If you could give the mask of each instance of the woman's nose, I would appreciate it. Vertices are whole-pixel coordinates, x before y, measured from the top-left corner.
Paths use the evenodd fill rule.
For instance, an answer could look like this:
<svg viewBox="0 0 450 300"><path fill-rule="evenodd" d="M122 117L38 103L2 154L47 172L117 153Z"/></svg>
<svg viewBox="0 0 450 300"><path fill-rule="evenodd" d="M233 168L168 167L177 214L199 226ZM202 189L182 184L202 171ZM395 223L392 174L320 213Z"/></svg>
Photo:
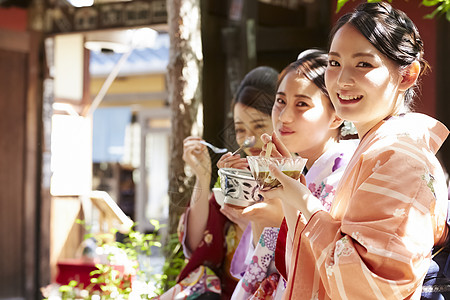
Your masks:
<svg viewBox="0 0 450 300"><path fill-rule="evenodd" d="M292 109L288 106L287 106L280 112L279 119L282 123L289 123L293 121L294 117L293 109Z"/></svg>
<svg viewBox="0 0 450 300"><path fill-rule="evenodd" d="M352 71L347 68L342 68L340 73L339 74L337 82L340 87L345 87L350 86L354 84L354 81Z"/></svg>

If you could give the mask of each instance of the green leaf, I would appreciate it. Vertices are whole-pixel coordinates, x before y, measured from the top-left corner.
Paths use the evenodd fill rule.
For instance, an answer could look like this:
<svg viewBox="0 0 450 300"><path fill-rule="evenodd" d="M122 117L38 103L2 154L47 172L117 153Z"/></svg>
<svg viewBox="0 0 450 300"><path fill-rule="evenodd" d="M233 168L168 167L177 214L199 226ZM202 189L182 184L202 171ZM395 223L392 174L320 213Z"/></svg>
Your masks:
<svg viewBox="0 0 450 300"><path fill-rule="evenodd" d="M94 270L90 272L90 276L99 275L101 275L103 272L101 270L97 269L98 270Z"/></svg>
<svg viewBox="0 0 450 300"><path fill-rule="evenodd" d="M426 6L434 6L438 4L438 3L442 1L443 0L422 0L422 4Z"/></svg>
<svg viewBox="0 0 450 300"><path fill-rule="evenodd" d="M71 280L68 284L68 286L72 287L76 287L78 284L79 283L75 280Z"/></svg>
<svg viewBox="0 0 450 300"><path fill-rule="evenodd" d="M99 282L98 278L91 278L90 281L92 281L90 282L94 284L99 283Z"/></svg>
<svg viewBox="0 0 450 300"><path fill-rule="evenodd" d="M172 253L175 254L181 249L181 244L179 243L178 242L174 248Z"/></svg>
<svg viewBox="0 0 450 300"><path fill-rule="evenodd" d="M72 287L71 287L67 285L63 285L59 287L59 291L62 293L66 293L72 291Z"/></svg>
<svg viewBox="0 0 450 300"><path fill-rule="evenodd" d="M160 225L158 220L151 219L149 222L155 227L155 231L158 231L160 229Z"/></svg>
<svg viewBox="0 0 450 300"><path fill-rule="evenodd" d="M436 15L444 13L447 11L448 13L448 9L447 7L446 9L444 4L442 4L436 8L433 12L424 16L425 19L433 19Z"/></svg>
<svg viewBox="0 0 450 300"><path fill-rule="evenodd" d="M218 176L216 181L214 185L214 188L221 188L220 181L220 176Z"/></svg>
<svg viewBox="0 0 450 300"><path fill-rule="evenodd" d="M336 13L338 13L340 10L349 0L338 0L337 3Z"/></svg>
<svg viewBox="0 0 450 300"><path fill-rule="evenodd" d="M431 13L424 16L424 19L433 19L435 16L437 12L436 10Z"/></svg>
<svg viewBox="0 0 450 300"><path fill-rule="evenodd" d="M445 14L445 18L449 21L450 21L450 0L422 0L421 5L429 7L436 7L434 11L424 16L425 19L432 19L439 15ZM337 0L336 14L337 13L341 10L341 8L350 0ZM367 0L367 2L372 3L380 2L383 0ZM390 0L386 0L391 3L394 1Z"/></svg>

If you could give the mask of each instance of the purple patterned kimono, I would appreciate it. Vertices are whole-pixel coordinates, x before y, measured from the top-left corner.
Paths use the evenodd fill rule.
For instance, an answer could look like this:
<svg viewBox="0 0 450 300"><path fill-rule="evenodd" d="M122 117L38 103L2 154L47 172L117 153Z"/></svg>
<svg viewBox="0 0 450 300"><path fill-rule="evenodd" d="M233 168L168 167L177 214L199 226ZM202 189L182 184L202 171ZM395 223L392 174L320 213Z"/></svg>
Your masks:
<svg viewBox="0 0 450 300"><path fill-rule="evenodd" d="M258 243L253 249L252 243L251 230L246 230L243 235L234 256L231 267L231 273L236 277L240 279L232 296L232 299L281 299L286 286L286 267L288 263L285 258L289 259L292 245L292 241L289 241L287 234L287 227L284 220L281 228L266 227L263 231ZM329 210L338 183L343 173L348 162L352 156L358 144L359 140L347 140L341 141L318 158L305 176L308 187L315 196L320 199L324 207ZM277 263L275 267L275 255Z"/></svg>

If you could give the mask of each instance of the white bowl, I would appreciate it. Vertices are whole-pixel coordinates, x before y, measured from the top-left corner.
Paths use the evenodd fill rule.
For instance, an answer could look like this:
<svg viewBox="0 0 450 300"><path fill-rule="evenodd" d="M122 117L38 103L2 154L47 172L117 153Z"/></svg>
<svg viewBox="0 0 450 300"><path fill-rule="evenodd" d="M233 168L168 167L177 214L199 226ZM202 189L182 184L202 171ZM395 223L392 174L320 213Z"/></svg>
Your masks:
<svg viewBox="0 0 450 300"><path fill-rule="evenodd" d="M212 189L214 195L217 203L222 207L223 207L224 203L225 196L221 188L218 188L216 187Z"/></svg>
<svg viewBox="0 0 450 300"><path fill-rule="evenodd" d="M256 180L252 176L250 171L246 170L237 169L231 168L222 168L218 171L220 178L220 182L222 191L225 196L224 203L231 206L246 207L251 205L261 200L261 197L258 193L258 186Z"/></svg>

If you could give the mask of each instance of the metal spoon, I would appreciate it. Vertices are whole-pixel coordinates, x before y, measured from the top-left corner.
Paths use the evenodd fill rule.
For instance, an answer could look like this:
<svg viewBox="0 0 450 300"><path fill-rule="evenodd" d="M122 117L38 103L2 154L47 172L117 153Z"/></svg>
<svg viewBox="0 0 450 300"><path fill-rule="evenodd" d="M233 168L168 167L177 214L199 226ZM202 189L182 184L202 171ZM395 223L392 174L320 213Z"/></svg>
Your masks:
<svg viewBox="0 0 450 300"><path fill-rule="evenodd" d="M245 148L253 147L255 145L256 141L256 140L255 136L250 136L245 139L243 144L236 150L231 154L234 155L240 151Z"/></svg>
<svg viewBox="0 0 450 300"><path fill-rule="evenodd" d="M218 153L224 153L228 151L226 148L219 148L207 142L202 140L201 142L200 140L200 143L205 145L209 147L213 152Z"/></svg>

